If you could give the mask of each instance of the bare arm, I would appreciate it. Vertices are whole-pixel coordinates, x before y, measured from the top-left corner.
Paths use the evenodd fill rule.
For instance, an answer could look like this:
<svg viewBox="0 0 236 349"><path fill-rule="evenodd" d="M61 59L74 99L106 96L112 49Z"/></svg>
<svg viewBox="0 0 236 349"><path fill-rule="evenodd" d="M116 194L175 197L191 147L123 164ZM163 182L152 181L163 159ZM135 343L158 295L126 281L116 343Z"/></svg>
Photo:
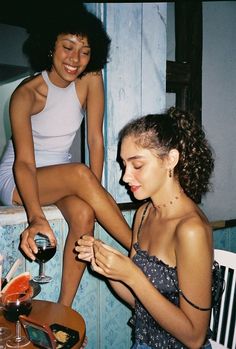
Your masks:
<svg viewBox="0 0 236 349"><path fill-rule="evenodd" d="M91 262L92 262L92 268L98 272L97 266L94 257L94 247L98 243L104 244L103 243L103 242L99 240L94 239L92 236L87 235L83 235L77 242L77 247L76 245L75 249L78 253L78 258L84 261ZM132 307L134 307L134 300L135 300L134 296L129 288L124 284L118 281L115 281L111 279L108 279L108 280L112 287L119 296L120 297ZM116 253L116 250L106 245L103 245L107 248Z"/></svg>
<svg viewBox="0 0 236 349"><path fill-rule="evenodd" d="M30 252L28 253L25 249L25 243L33 251L37 252L37 249L33 241L34 236L40 231L42 233L48 235L52 243L55 243L55 237L46 219L39 202L39 197L34 153L34 149L30 117L34 109L35 99L33 91L24 86L15 91L10 102L10 116L15 154L15 161L13 167L18 193L25 208L29 224L29 228L25 230L22 236L22 240L21 247L31 259L35 259L34 255ZM29 242L28 240L28 236L30 236Z"/></svg>
<svg viewBox="0 0 236 349"><path fill-rule="evenodd" d="M101 182L103 168L104 154L103 128L104 106L104 91L102 73L100 72L98 73L90 73L89 80L87 102L87 116L88 138L89 157L90 163L90 167L93 172Z"/></svg>
<svg viewBox="0 0 236 349"><path fill-rule="evenodd" d="M140 220L142 216L143 211L146 204L145 204L137 210L135 217L135 218L132 237L132 243L130 253L130 258L123 256L122 254L114 249L113 250L110 246L104 245L103 246L114 253L118 257L116 258L120 258L120 262L118 260L117 263L119 263L122 261L126 264L126 263L131 265L129 266L133 267L134 265L133 263L129 264L130 260L134 255L136 253L134 249L133 245L137 240L137 234L138 228L140 224ZM122 282L109 278L108 280L110 284L114 290L118 295L121 298L133 308L134 308L135 304L135 297L133 292L131 288ZM96 271L97 266L98 267L94 258L92 260L93 267ZM97 269L97 273L102 271ZM120 264L121 269L122 268L122 264ZM127 268L126 267L124 264L124 268Z"/></svg>
<svg viewBox="0 0 236 349"><path fill-rule="evenodd" d="M97 257L101 252L100 250L99 252L100 246L98 245L102 245L102 247L113 254L113 258L115 254L116 262L116 263L120 263L118 268L123 268L123 266L129 270L131 273L132 267L133 266L135 266L132 262L129 257L125 256L118 251L109 246L102 243L103 242L97 241L95 239L94 248L96 252L95 253L96 258L92 258L92 266L94 270L95 271L106 276L106 275L102 273L106 270L106 266L100 264L98 263L97 265ZM134 308L135 302L135 298L131 288L126 284L117 280L115 280L111 277L109 277L108 280L110 284L119 297L125 301L127 303L133 308ZM134 265L129 265L129 263ZM108 264L109 266L109 261Z"/></svg>

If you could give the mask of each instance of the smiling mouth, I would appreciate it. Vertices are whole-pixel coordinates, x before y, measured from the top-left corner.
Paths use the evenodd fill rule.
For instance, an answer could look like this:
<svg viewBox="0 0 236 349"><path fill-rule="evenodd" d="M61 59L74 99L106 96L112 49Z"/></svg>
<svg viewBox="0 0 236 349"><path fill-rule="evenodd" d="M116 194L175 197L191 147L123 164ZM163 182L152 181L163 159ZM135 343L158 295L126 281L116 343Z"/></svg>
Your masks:
<svg viewBox="0 0 236 349"><path fill-rule="evenodd" d="M77 72L78 68L79 67L73 67L69 65L64 65L66 69L69 73L73 73Z"/></svg>

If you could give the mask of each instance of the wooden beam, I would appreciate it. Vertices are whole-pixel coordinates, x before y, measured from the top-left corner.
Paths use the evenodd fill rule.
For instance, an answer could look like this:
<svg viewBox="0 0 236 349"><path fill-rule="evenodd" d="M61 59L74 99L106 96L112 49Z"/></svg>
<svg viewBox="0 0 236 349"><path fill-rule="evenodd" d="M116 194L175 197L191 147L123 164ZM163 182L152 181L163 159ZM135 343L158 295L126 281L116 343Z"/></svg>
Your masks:
<svg viewBox="0 0 236 349"><path fill-rule="evenodd" d="M188 63L182 63L170 61L167 61L166 76L167 82L166 87L166 91L169 92L174 92L181 89L185 86L189 86L191 77L190 66Z"/></svg>
<svg viewBox="0 0 236 349"><path fill-rule="evenodd" d="M176 63L186 63L190 65L190 70L191 76L188 88L183 89L183 94L185 94L186 101L184 102L186 109L194 113L194 114L201 124L202 96L202 1L182 0L175 0L175 28L176 50ZM183 97L180 93L177 97L177 103L183 104Z"/></svg>

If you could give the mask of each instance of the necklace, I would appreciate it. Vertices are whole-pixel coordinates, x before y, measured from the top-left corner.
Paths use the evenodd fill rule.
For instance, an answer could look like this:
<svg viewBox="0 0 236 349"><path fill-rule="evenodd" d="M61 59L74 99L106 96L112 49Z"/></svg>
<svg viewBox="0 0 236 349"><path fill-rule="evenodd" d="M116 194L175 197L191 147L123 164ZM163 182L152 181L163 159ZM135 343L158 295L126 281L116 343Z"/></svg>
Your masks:
<svg viewBox="0 0 236 349"><path fill-rule="evenodd" d="M162 207L166 208L167 206L172 205L173 205L175 201L179 200L180 197L184 191L182 188L181 188L177 196L176 194L173 198L173 199L166 203L155 205L153 203L153 205L156 209L160 209Z"/></svg>

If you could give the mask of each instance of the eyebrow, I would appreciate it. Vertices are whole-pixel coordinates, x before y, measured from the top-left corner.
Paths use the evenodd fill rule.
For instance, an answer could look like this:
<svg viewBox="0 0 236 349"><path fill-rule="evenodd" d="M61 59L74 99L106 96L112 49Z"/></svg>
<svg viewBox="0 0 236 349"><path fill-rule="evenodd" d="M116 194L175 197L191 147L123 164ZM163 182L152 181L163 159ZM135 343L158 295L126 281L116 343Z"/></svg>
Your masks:
<svg viewBox="0 0 236 349"><path fill-rule="evenodd" d="M72 39L68 38L65 38L61 40L63 41L67 41L74 44L77 43ZM90 48L90 46L88 45L83 45L83 48ZM81 41L83 44L82 40Z"/></svg>
<svg viewBox="0 0 236 349"><path fill-rule="evenodd" d="M135 155L130 157L126 160L128 161L137 160L143 159L145 157L141 155Z"/></svg>

